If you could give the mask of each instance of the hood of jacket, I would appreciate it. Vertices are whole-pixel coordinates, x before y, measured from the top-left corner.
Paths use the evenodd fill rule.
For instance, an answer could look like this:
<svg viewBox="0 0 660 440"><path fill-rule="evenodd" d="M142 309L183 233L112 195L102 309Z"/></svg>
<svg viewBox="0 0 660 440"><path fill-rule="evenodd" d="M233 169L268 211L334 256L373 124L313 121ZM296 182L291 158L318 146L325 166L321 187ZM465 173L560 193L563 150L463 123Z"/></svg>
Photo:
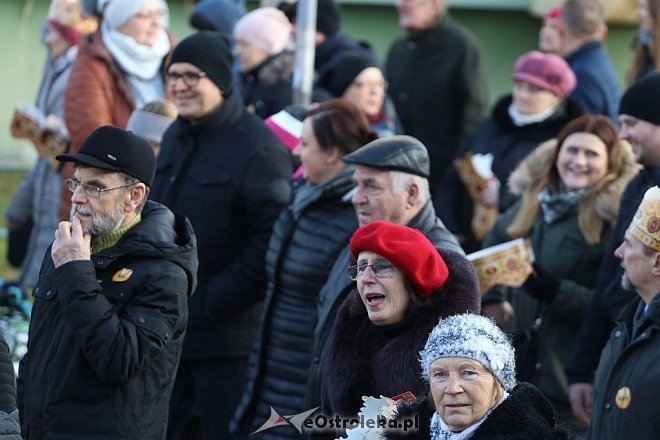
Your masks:
<svg viewBox="0 0 660 440"><path fill-rule="evenodd" d="M522 161L510 175L508 183L509 189L512 194L519 196L532 189L553 166L552 158L557 145L557 139L552 139L541 144ZM621 174L604 187L597 196L595 208L597 216L607 223L612 227L616 222L621 198L628 183L639 171L641 167L635 160L632 150L627 142L622 140L624 153L622 157L624 162Z"/></svg>
<svg viewBox="0 0 660 440"><path fill-rule="evenodd" d="M130 254L132 258L155 258L167 260L183 268L188 277L188 296L192 294L196 288L198 263L196 238L191 224L185 216L172 213L166 206L148 200L142 212L142 218L140 222L126 232L115 246L102 251L94 256L95 265L105 267L124 255Z"/></svg>

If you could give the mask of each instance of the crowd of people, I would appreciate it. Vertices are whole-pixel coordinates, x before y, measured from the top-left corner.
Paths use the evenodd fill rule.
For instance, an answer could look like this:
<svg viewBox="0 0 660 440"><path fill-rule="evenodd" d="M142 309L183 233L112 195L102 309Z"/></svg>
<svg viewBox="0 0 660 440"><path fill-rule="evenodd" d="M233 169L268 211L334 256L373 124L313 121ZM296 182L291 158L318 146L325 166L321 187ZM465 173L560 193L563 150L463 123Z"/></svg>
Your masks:
<svg viewBox="0 0 660 440"><path fill-rule="evenodd" d="M633 62L623 88L602 42L608 35L602 0L564 0L542 17L537 50L520 54L512 68L512 89L489 109L481 50L476 36L450 16L446 0L396 0L399 25L404 31L381 61L369 44L342 32L340 7L335 0L317 0L313 104L292 105L297 2L270 2L247 13L242 0L200 0L189 18L197 32L179 41L169 30L166 0L52 0L42 37L49 55L35 105L46 119L41 137L56 135L67 151L43 150L4 213L10 234L23 238L26 250L17 284L34 297L27 353L22 359L15 385L6 344L0 337L0 438L234 439L333 439L346 434L346 426L304 426L291 421L303 413L348 420L357 416L367 397L396 398L390 421L416 420L414 430L385 429L384 439L660 438L654 403L660 323L660 174L660 0L639 0ZM527 279L518 287L496 285L484 292L468 253L523 238L535 255ZM467 181L459 165L480 156L491 166L477 189Z"/></svg>

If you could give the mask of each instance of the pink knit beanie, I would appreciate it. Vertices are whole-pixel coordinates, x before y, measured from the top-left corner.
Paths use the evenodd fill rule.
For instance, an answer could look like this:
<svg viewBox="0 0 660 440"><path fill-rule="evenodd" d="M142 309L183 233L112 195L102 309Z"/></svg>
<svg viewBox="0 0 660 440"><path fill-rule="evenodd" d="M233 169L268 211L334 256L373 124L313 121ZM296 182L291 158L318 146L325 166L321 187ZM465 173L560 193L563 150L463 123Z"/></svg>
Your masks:
<svg viewBox="0 0 660 440"><path fill-rule="evenodd" d="M244 40L258 47L263 50L269 55L274 55L283 51L286 47L290 40L292 27L289 21L282 11L272 7L262 7L248 13L239 19L234 28L234 38Z"/></svg>

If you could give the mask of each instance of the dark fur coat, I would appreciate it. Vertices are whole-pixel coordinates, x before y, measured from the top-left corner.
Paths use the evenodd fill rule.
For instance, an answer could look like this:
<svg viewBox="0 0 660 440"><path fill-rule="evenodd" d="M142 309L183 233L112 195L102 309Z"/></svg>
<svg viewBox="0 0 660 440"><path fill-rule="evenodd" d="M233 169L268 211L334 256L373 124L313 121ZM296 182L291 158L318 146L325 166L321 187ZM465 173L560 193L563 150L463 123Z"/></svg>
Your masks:
<svg viewBox="0 0 660 440"><path fill-rule="evenodd" d="M474 433L470 440L566 440L574 438L570 433L557 423L553 409L549 402L537 388L530 384L521 381L510 393L507 399L494 410ZM385 440L428 440L430 436L430 422L435 410L429 405L428 397L424 397L411 404L399 404L397 420L418 418L418 430L405 432L391 431L386 433Z"/></svg>
<svg viewBox="0 0 660 440"><path fill-rule="evenodd" d="M448 267L450 275L446 284L436 292L413 307L403 322L387 326L377 326L372 324L357 291L352 292L341 305L336 318L328 353L323 388L323 410L325 414L349 416L357 415L362 405L362 396L383 396L392 397L410 390L416 396L427 395L429 386L422 379L418 353L423 349L429 334L440 318L465 312L480 313L480 297L478 280L471 264L463 255L442 249L441 254Z"/></svg>

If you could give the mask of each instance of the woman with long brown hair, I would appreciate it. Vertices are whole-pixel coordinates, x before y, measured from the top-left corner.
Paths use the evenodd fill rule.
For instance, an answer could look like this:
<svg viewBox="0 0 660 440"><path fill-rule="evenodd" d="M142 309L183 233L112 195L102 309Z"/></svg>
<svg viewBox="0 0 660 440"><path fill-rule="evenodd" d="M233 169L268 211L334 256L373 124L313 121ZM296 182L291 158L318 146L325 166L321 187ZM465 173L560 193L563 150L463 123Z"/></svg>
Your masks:
<svg viewBox="0 0 660 440"><path fill-rule="evenodd" d="M512 174L509 181L511 191L521 196L520 200L501 216L486 238L486 245L490 246L517 238L529 238L536 258L534 272L520 288L510 288L507 293L513 306L514 316L511 331L530 342L526 355L519 349L517 355L518 379L533 383L543 392L557 410L559 419L577 431L587 429L571 413L564 365L572 343L578 331L594 287L596 273L608 244L617 216L620 199L625 186L638 169L629 145L619 141L617 130L609 118L602 116L582 116L569 123L560 133L557 139L542 144L524 160Z"/></svg>

